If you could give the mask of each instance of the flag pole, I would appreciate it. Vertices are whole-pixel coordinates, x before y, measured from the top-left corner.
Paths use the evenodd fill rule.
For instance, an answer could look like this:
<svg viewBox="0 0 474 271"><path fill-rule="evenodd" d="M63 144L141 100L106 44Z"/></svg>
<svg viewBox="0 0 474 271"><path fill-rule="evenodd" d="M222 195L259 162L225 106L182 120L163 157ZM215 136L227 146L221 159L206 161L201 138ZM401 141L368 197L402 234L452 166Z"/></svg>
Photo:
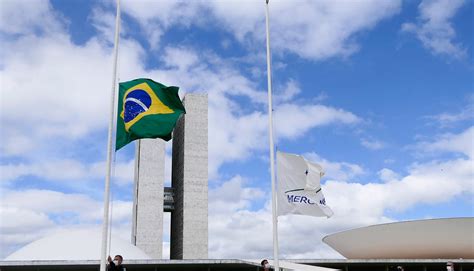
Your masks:
<svg viewBox="0 0 474 271"><path fill-rule="evenodd" d="M115 28L114 47L113 66L113 70L110 109L110 114L108 134L107 159L106 177L105 181L104 202L104 212L102 228L101 259L100 257L100 271L106 271L107 243L109 223L109 213L110 191L110 183L112 158L114 153L113 134L113 123L115 119L115 102L117 74L118 51L120 27L120 0L116 1L117 6Z"/></svg>
<svg viewBox="0 0 474 271"><path fill-rule="evenodd" d="M269 28L269 0L266 0L266 35L267 69L268 98L268 104L269 126L269 137L270 159L271 180L272 190L272 207L273 241L273 247L274 269L277 271L279 271L278 242L278 223L277 212L276 193L275 189L276 183L275 184L274 155L273 128L273 123L272 114L273 110L272 105L272 89L271 66L270 39Z"/></svg>

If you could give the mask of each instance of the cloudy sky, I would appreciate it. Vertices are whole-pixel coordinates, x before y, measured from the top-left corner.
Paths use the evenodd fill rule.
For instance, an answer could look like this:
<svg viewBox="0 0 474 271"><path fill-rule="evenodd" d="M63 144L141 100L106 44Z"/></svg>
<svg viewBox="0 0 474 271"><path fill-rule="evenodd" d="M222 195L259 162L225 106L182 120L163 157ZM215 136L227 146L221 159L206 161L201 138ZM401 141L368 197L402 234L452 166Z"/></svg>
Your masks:
<svg viewBox="0 0 474 271"><path fill-rule="evenodd" d="M378 223L429 218L474 216L474 128L473 1L451 0L395 0L283 1L272 0L270 4L274 78L275 140L279 150L300 154L324 166L326 174L322 181L327 203L336 213L331 219L296 216L280 217L280 250L282 258L338 258L342 256L321 242L322 236L339 231ZM111 0L90 1L86 0L0 0L0 78L1 82L0 193L0 259L26 244L61 229L98 228L101 224L111 77L115 3ZM271 217L266 100L265 18L264 1L155 1L123 0L119 71L120 82L146 76L167 85L179 86L181 95L191 92L207 92L209 97L209 258L264 258L272 255ZM113 181L113 234L130 239L134 151L133 143L117 152L115 177ZM164 233L164 258L169 257L169 233ZM170 146L168 142L167 177L169 184Z"/></svg>

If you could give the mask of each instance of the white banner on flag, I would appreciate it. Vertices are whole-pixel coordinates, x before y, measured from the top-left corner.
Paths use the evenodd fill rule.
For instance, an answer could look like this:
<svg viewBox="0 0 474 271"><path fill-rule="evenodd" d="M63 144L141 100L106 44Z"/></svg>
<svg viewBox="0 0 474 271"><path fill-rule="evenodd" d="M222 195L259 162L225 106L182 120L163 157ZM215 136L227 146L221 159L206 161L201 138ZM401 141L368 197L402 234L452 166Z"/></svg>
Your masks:
<svg viewBox="0 0 474 271"><path fill-rule="evenodd" d="M324 216L329 217L333 215L333 211L326 205L325 199L320 187L320 178L324 175L324 171L320 165L306 161L302 156L287 153L277 152L277 169L278 191L278 215L294 214L316 216Z"/></svg>

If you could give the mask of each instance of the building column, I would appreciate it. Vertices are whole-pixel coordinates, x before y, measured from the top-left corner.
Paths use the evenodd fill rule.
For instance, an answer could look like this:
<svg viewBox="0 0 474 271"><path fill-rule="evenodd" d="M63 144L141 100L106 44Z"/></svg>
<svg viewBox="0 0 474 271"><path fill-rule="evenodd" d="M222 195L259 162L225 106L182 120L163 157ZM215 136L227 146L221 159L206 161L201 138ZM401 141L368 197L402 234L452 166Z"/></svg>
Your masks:
<svg viewBox="0 0 474 271"><path fill-rule="evenodd" d="M134 196L132 226L132 243L142 250L149 256L154 259L162 259L163 214L164 173L165 161L165 145L163 139L142 139L137 141L136 146L134 188Z"/></svg>
<svg viewBox="0 0 474 271"><path fill-rule="evenodd" d="M203 259L208 258L208 103L206 94L187 94L183 100L187 113L180 118L174 130L173 136L172 177L172 185L174 193L174 209L171 215L170 259Z"/></svg>

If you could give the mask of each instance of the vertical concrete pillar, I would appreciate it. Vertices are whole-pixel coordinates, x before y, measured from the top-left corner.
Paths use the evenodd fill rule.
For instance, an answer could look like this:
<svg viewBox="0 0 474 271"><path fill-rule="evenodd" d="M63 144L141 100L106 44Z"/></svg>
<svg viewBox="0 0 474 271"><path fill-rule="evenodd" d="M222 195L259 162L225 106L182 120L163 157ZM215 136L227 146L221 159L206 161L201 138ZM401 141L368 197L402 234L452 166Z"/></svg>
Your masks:
<svg viewBox="0 0 474 271"><path fill-rule="evenodd" d="M176 126L173 134L172 181L172 186L174 190L174 209L171 214L170 259L199 259L208 258L208 113L207 94L187 94L183 101L187 113L181 117Z"/></svg>
<svg viewBox="0 0 474 271"><path fill-rule="evenodd" d="M163 215L164 172L165 162L165 145L163 140L159 139L143 139L138 141L136 149L135 164L134 193L133 218L132 221L132 243L144 251L149 256L155 259L162 259Z"/></svg>

